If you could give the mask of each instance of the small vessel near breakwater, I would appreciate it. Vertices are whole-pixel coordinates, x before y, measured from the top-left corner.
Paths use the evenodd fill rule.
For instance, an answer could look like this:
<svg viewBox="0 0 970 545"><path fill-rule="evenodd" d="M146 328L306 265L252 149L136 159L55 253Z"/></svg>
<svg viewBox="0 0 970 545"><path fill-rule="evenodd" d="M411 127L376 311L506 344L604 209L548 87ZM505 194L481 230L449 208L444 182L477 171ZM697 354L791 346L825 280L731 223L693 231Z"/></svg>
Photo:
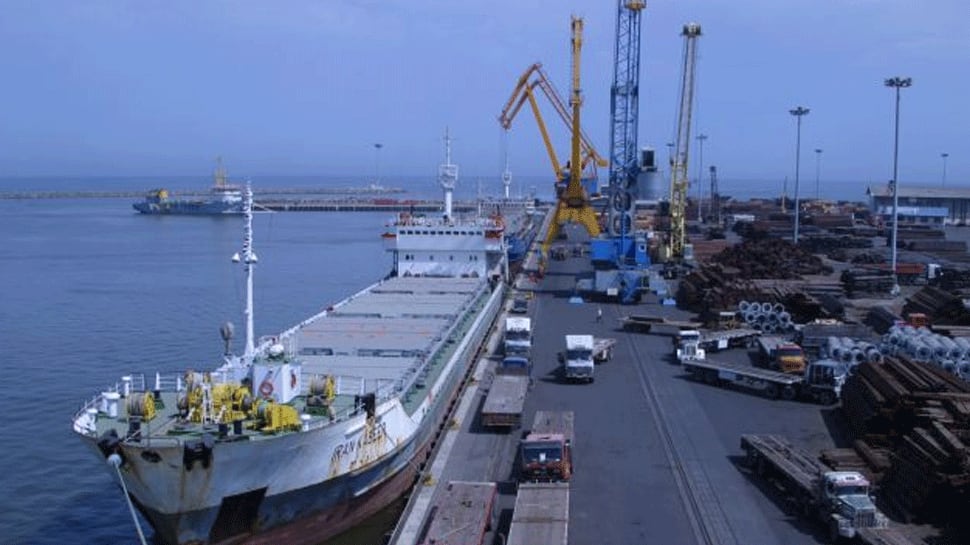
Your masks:
<svg viewBox="0 0 970 545"><path fill-rule="evenodd" d="M142 214L159 215L239 215L243 214L243 194L241 186L229 183L227 173L219 157L216 168L213 174L213 184L209 191L209 197L204 199L184 198L175 198L170 195L168 190L163 188L151 190L144 200L132 204L133 208Z"/></svg>

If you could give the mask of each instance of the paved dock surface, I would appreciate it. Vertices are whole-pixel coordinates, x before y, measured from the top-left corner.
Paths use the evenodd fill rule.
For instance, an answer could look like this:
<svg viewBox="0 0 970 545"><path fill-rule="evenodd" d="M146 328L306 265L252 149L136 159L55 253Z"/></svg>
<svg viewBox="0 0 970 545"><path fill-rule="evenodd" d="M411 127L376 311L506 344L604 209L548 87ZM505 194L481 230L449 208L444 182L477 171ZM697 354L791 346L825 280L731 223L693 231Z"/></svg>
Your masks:
<svg viewBox="0 0 970 545"><path fill-rule="evenodd" d="M750 478L737 464L743 454L738 443L742 433L774 433L787 435L797 445L812 450L834 446L826 423L840 420L829 409L806 403L767 399L746 391L719 388L688 380L673 357L672 337L627 332L620 329L620 318L632 312L657 314L680 319L687 316L672 308L658 305L653 297L636 306L569 302L576 274L589 269L589 257L570 257L563 261L550 261L546 276L537 285L530 309L535 331L534 350L535 386L528 396L522 422L531 422L535 410L570 410L575 412L574 475L570 492L569 541L571 545L707 544L760 545L825 543L824 528L788 511L781 496L757 479ZM430 471L436 485L452 480L498 482L500 518L490 543L503 544L515 499L513 463L521 429L506 434L483 431L477 416L490 381L492 361L483 361L477 375L480 380L469 388L457 418L459 426L450 434ZM617 339L613 360L596 366L593 384L568 384L560 381L556 353L564 348L564 334L589 334ZM416 497L433 492L434 486L417 484ZM745 352L719 353L721 358L747 358ZM404 515L418 519L420 510L411 509ZM596 307L603 308L603 321L596 321ZM414 543L412 534L396 543Z"/></svg>

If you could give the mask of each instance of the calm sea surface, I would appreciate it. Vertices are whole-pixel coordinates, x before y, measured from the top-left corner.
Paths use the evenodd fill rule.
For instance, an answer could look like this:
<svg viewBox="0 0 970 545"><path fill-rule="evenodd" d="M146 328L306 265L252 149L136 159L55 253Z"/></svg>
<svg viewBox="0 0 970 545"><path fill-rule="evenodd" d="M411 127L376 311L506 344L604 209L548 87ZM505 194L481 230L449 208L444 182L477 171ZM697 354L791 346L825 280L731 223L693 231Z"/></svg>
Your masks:
<svg viewBox="0 0 970 545"><path fill-rule="evenodd" d="M70 428L71 416L85 400L127 373L212 368L223 350L218 327L227 320L235 322L238 336L243 330L244 279L241 267L230 262L230 256L241 248L242 222L240 218L160 217L136 215L127 200L68 200L0 201L0 346L4 347L1 365L4 386L0 395L2 492L0 496L0 544L135 544L137 537L121 491L110 479L107 466L85 449ZM280 213L255 216L255 249L260 259L255 275L256 335L276 333L381 278L390 268L390 257L384 253L379 239L387 216L373 213Z"/></svg>

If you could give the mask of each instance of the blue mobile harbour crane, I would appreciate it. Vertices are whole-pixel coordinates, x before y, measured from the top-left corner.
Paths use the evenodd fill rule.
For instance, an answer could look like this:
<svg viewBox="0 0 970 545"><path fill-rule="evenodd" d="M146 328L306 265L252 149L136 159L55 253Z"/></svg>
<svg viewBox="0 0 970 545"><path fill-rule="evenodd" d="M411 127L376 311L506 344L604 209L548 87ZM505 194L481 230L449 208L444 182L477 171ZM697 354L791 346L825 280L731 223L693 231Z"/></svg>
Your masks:
<svg viewBox="0 0 970 545"><path fill-rule="evenodd" d="M578 292L618 300L625 304L639 302L642 293L648 286L648 269L650 265L646 233L635 233L633 220L640 168L637 150L637 134L639 99L640 34L640 13L645 7L644 0L618 0L614 58L614 78L611 90L611 137L609 183L607 209L607 236L592 239L590 243L590 256L594 271L593 278L580 280L577 284Z"/></svg>

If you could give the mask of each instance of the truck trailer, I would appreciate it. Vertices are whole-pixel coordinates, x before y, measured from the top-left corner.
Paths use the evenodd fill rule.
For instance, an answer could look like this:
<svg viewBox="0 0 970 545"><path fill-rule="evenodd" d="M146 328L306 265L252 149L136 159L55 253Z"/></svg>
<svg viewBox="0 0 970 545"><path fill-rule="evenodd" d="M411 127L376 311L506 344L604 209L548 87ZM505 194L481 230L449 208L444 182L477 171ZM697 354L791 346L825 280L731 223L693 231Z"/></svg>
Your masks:
<svg viewBox="0 0 970 545"><path fill-rule="evenodd" d="M450 481L446 486L438 490L430 514L430 519L426 524L427 530L418 544L422 545L483 545L487 533L494 525L494 506L498 488L494 482L476 482Z"/></svg>
<svg viewBox="0 0 970 545"><path fill-rule="evenodd" d="M684 368L692 377L712 385L735 385L762 392L767 398L774 399L780 397L786 400L793 400L799 398L808 399L824 405L831 405L839 399L846 376L846 369L841 363L830 360L822 360L810 363L801 376L744 364L706 359L686 359L681 361Z"/></svg>
<svg viewBox="0 0 970 545"><path fill-rule="evenodd" d="M512 429L521 427L521 418L527 393L531 385L531 361L521 356L507 356L497 367L481 410L481 422L484 427Z"/></svg>
<svg viewBox="0 0 970 545"><path fill-rule="evenodd" d="M758 475L782 486L790 497L798 504L802 512L818 518L828 529L830 539L835 542L843 538L855 538L861 529L884 529L888 527L888 519L877 508L870 495L870 484L862 474L854 471L833 471L808 454L795 447L784 437L775 435L746 435L741 435L741 447L745 454L745 464Z"/></svg>
<svg viewBox="0 0 970 545"><path fill-rule="evenodd" d="M513 514L508 536L504 545L568 545L569 499L569 483L522 483L518 487Z"/></svg>

